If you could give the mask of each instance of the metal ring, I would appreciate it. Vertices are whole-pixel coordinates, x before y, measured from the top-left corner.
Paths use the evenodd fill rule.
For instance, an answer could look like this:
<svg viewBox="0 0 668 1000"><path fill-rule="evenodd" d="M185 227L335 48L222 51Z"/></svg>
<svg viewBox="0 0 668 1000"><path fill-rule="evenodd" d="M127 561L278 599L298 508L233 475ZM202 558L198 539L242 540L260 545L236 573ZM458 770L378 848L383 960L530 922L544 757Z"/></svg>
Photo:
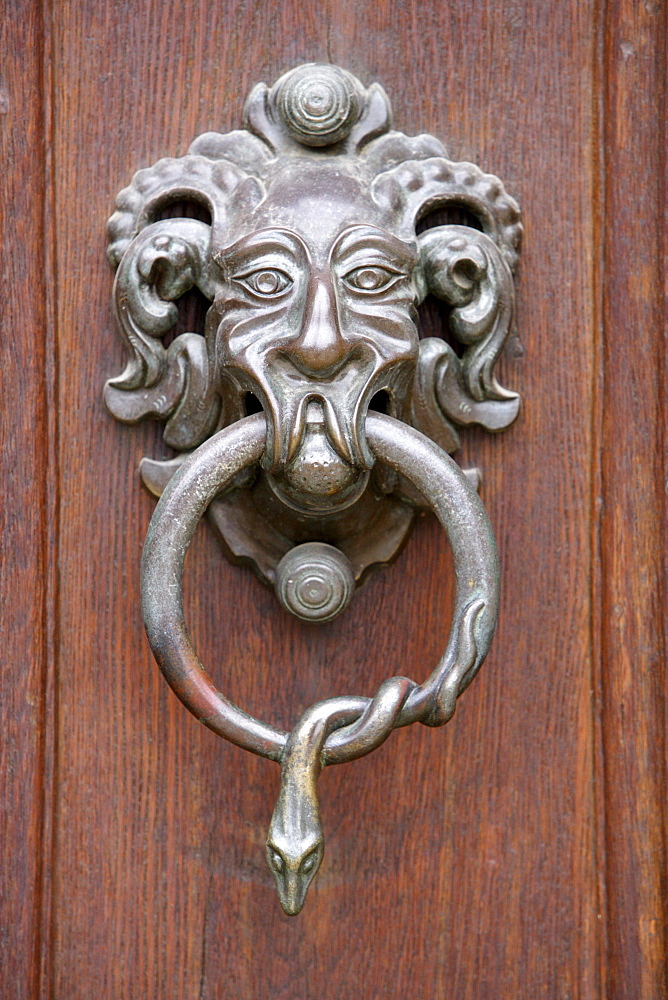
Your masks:
<svg viewBox="0 0 668 1000"><path fill-rule="evenodd" d="M217 690L201 664L190 639L184 618L182 580L185 554L198 523L212 499L240 470L259 461L265 449L266 431L264 414L256 414L230 425L203 443L187 460L165 489L149 526L142 561L142 606L145 626L153 653L168 683L185 706L212 731L243 748L279 762L290 734L251 717ZM456 591L453 625L443 658L423 685L412 685L391 728L418 721L441 726L453 712L442 698L442 689L456 663L462 641L462 625L466 620L474 651L454 694L449 693L453 701L472 679L490 647L498 612L498 557L489 520L482 503L455 462L429 439L409 426L386 415L369 412L366 423L367 436L373 455L410 480L424 496L445 530L453 552L456 577ZM356 697L347 699L348 707L357 720L330 733L323 749L324 763L343 763L374 750L389 734L378 727L378 706L382 706L384 694L396 679L384 683L374 699Z"/></svg>

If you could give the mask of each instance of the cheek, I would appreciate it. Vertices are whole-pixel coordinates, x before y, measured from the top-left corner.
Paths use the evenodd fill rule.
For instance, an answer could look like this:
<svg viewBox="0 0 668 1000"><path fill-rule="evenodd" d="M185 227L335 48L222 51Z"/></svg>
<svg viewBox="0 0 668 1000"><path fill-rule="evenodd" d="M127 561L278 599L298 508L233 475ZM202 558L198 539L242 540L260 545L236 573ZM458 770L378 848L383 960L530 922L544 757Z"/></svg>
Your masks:
<svg viewBox="0 0 668 1000"><path fill-rule="evenodd" d="M215 352L218 359L224 363L243 357L248 354L255 356L265 354L283 340L294 325L299 323L300 310L298 303L293 300L263 303L231 297L217 304L217 324L215 332Z"/></svg>
<svg viewBox="0 0 668 1000"><path fill-rule="evenodd" d="M346 334L352 338L359 337L372 342L384 353L394 350L400 355L408 354L417 349L418 336L415 320L414 298L407 295L381 301L365 300L349 300L342 303L341 314L341 325Z"/></svg>

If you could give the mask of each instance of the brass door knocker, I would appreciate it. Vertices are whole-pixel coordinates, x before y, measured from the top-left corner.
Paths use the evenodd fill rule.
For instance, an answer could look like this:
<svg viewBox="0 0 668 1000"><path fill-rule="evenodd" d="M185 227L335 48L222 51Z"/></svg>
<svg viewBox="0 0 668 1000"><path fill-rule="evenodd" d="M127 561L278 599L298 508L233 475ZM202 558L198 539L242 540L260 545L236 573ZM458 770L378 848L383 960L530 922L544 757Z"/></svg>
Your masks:
<svg viewBox="0 0 668 1000"><path fill-rule="evenodd" d="M512 326L514 277L522 231L519 208L498 179L469 164L449 161L440 142L429 135L410 137L391 129L390 101L378 83L366 89L354 76L334 66L307 64L252 90L245 108L245 129L225 134L207 133L196 139L187 155L139 171L119 196L108 226L116 316L131 358L124 372L105 385L105 401L113 416L129 424L150 416L165 421L164 438L179 454L167 463L143 459L140 472L147 487L160 498L148 531L142 565L143 615L151 647L167 680L181 701L210 729L238 745L280 763L283 781L267 839L267 857L285 913L297 914L325 850L315 783L322 767L371 753L400 725L445 725L489 649L497 619L499 570L491 525L475 491L476 469L464 474L448 455L459 447L458 427L475 424L497 432L515 420L521 400L497 382L494 367ZM308 621L328 621L344 610L366 572L397 554L419 506L432 507L448 536L454 555L457 586L452 629L444 656L424 684L396 676L384 682L373 697L336 697L311 706L288 734L247 715L213 686L192 645L183 616L182 579L184 555L201 516L207 512L230 559L250 563L288 611ZM443 339L418 337L415 308L429 293L449 304L449 332L465 348L461 357ZM177 319L176 299L195 286L210 300L204 333L185 333L164 344ZM475 225L441 225L419 232L425 215L448 206L465 209ZM210 221L157 217L169 204L196 200L210 213Z"/></svg>

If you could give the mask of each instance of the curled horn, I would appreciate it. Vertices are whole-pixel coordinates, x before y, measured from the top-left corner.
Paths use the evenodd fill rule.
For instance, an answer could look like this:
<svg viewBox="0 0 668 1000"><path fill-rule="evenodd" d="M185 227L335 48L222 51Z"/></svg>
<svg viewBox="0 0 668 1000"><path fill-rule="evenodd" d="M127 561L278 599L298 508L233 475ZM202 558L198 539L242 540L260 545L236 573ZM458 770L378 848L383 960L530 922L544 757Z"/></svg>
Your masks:
<svg viewBox="0 0 668 1000"><path fill-rule="evenodd" d="M460 360L450 346L435 337L421 340L413 394L413 424L426 430L445 418L445 428L456 447L458 441L454 425L478 424L492 431L501 430L513 422L519 410L520 396L500 385L495 374L495 365L510 331L514 313L514 286L510 268L494 241L483 233L468 227L451 225L429 230L419 236L421 264L421 296L431 293L451 305L450 327L457 339L467 347Z"/></svg>
<svg viewBox="0 0 668 1000"><path fill-rule="evenodd" d="M117 320L131 357L123 373L105 385L105 402L114 417L132 423L149 416L167 420L163 439L173 447L183 450L199 444L216 426L221 399L214 390L204 338L194 333L182 334L165 350L162 340L179 318L175 300L195 286L210 300L215 291L211 270L210 248L212 241L222 241L227 230L232 202L241 212L264 196L261 182L249 170L256 168L270 155L266 145L245 131L224 136L209 132L195 140L188 155L176 159L166 158L136 173L130 185L118 194L115 211L108 222L109 260L118 270L113 291ZM183 200L199 202L209 210L212 225L183 218L154 222L156 215L169 204ZM233 153L241 163L232 162Z"/></svg>
<svg viewBox="0 0 668 1000"><path fill-rule="evenodd" d="M212 229L204 223L185 219L174 219L150 225L131 241L120 262L114 286L114 304L120 328L130 355L128 363L122 374L106 383L104 395L107 407L116 418L131 423L149 416L168 419L164 434L166 443L181 450L194 447L215 428L220 403L211 379L205 340L199 334L187 333L177 337L166 350L161 340L177 321L179 311L174 301L194 286L213 299L213 284L209 271L209 249Z"/></svg>
<svg viewBox="0 0 668 1000"><path fill-rule="evenodd" d="M252 200L259 200L262 194L258 181L227 159L212 159L204 155L190 154L177 159L165 158L158 161L154 166L138 171L134 176L131 184L120 192L116 200L116 210L106 225L109 239L108 256L113 266L118 266L131 241L141 230L154 221L158 212L171 203L186 200L201 203L211 214L214 235L224 229L231 195L235 194L235 201L250 196Z"/></svg>
<svg viewBox="0 0 668 1000"><path fill-rule="evenodd" d="M512 272L517 268L522 234L521 217L519 207L513 198L508 195L497 176L485 174L473 164L466 162L452 162L440 156L419 160L409 160L379 174L372 183L372 195L379 205L400 216L407 234L414 234L418 223L427 213L450 205L466 208L478 219L484 232L497 244Z"/></svg>
<svg viewBox="0 0 668 1000"><path fill-rule="evenodd" d="M450 161L442 156L409 159L379 173L371 186L374 200L400 221L406 237L415 237L417 225L427 213L448 206L468 209L477 219L483 231L464 226L446 226L429 229L418 237L421 265L417 275L419 299L431 293L451 305L450 330L467 349L460 360L449 345L435 337L421 340L411 405L412 423L452 452L460 445L456 427L476 423L490 430L502 430L518 416L520 397L501 386L495 377L494 367L510 332L514 313L514 288L512 273L518 265L522 231L520 208L497 177L483 173L472 163Z"/></svg>

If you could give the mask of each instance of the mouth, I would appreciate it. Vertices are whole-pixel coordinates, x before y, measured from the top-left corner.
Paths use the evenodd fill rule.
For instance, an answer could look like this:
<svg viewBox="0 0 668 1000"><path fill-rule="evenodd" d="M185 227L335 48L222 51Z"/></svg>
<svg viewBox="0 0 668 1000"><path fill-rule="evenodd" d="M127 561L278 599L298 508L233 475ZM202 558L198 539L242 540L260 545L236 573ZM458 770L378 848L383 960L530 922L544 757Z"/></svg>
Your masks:
<svg viewBox="0 0 668 1000"><path fill-rule="evenodd" d="M346 367L331 379L307 379L282 357L274 357L262 364L227 366L240 388L256 397L265 413L267 426L267 443L261 464L271 488L280 501L300 513L315 515L335 514L353 505L366 489L375 460L366 438L366 416L369 408L378 408L399 419L414 374L413 357L388 360L371 353Z"/></svg>
<svg viewBox="0 0 668 1000"><path fill-rule="evenodd" d="M346 441L338 423L333 407L322 398L311 398L303 401L288 429L287 462L268 474L270 485L279 498L294 509L308 513L323 513L345 509L354 503L366 488L369 476L368 464L362 455L351 454L356 443Z"/></svg>

